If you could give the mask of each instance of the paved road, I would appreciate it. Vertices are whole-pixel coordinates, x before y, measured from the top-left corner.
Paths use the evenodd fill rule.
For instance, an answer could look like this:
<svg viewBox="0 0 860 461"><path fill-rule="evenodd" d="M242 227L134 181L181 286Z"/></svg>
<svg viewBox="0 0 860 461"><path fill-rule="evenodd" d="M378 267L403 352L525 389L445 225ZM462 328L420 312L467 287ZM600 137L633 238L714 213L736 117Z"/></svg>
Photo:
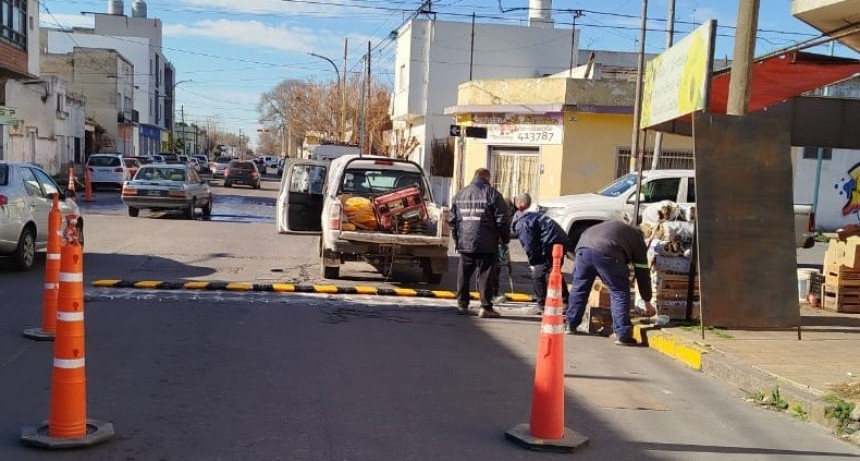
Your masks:
<svg viewBox="0 0 860 461"><path fill-rule="evenodd" d="M103 446L59 455L21 447L16 440L21 427L47 418L51 345L22 339L21 328L39 320L43 255L33 273L19 274L0 263L0 435L0 459L139 460L458 460L469 459L506 460L562 458L524 451L502 439L504 430L528 420L538 329L537 317L520 317L507 305L500 321L457 316L450 301L397 298L86 289L88 415L115 423L118 437ZM818 427L748 405L737 391L646 349L614 347L604 338L578 336L566 338L566 425L590 437L592 442L576 458L591 460L839 460L860 458L860 450L835 439ZM273 223L236 220L185 221L165 216L131 218L100 194L97 205L88 207L86 277L173 278L264 280L301 273L291 265L305 262L308 279L315 279L310 237L277 236ZM269 190L229 189L242 213L273 213ZM366 279L380 283L379 276L367 272Z"/></svg>

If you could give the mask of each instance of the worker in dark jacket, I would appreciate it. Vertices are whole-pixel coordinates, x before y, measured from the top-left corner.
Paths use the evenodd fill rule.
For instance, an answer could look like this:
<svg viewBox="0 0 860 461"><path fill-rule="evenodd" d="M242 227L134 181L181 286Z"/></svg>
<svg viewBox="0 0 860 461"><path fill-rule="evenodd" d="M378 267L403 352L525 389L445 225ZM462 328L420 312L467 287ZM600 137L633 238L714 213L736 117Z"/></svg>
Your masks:
<svg viewBox="0 0 860 461"><path fill-rule="evenodd" d="M615 344L631 346L638 344L632 336L632 326L630 318L630 275L628 266L632 263L639 292L645 303L646 310L650 316L655 312L650 302L652 296L650 274L647 262L647 250L643 235L639 229L620 221L611 220L592 226L583 232L576 247L572 289L566 316L566 329L569 334L574 334L576 328L582 321L588 299L595 277L599 275L602 281L610 289L611 310L615 340Z"/></svg>
<svg viewBox="0 0 860 461"><path fill-rule="evenodd" d="M512 221L513 235L517 237L525 252L532 272L533 288L535 299L535 305L531 313L536 314L541 314L546 303L548 275L553 266L553 245L558 244L567 245L568 239L564 231L559 224L539 211L527 211L531 204L531 198L529 194L522 194L514 198L514 204L517 210ZM565 306L569 299L567 283L562 282L562 295Z"/></svg>
<svg viewBox="0 0 860 461"><path fill-rule="evenodd" d="M499 244L508 245L510 238L510 229L506 204L500 193L490 185L491 174L489 170L481 168L476 171L472 183L458 192L453 199L449 222L456 250L460 255L457 283L457 292L458 308L460 314L467 314L470 297L469 287L471 278L477 268L478 283L481 308L478 316L490 318L499 317L499 313L493 309L492 298L497 283L495 269Z"/></svg>

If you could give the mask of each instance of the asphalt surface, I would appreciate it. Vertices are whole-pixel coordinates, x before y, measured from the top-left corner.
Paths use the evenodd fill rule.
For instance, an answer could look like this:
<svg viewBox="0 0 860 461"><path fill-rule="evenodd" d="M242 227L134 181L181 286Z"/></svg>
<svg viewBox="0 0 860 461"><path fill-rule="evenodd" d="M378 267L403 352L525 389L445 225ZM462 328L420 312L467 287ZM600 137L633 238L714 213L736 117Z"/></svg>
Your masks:
<svg viewBox="0 0 860 461"><path fill-rule="evenodd" d="M0 263L0 460L465 460L559 459L570 456L528 452L503 439L504 431L529 419L539 322L536 316L520 316L512 306L500 306L506 317L496 320L458 316L451 301L385 297L213 292L86 289L88 417L113 422L118 436L104 445L60 454L24 447L18 441L21 427L42 422L48 415L52 345L25 340L20 332L40 319L43 254L33 272L17 273ZM740 392L645 348L618 348L605 338L576 336L565 339L566 426L592 439L575 457L588 460L841 460L860 458L860 449L831 437L822 428L747 404ZM276 235L273 222L192 221L149 215L131 218L101 194L85 211L87 242L84 267L85 280L108 277L125 278L257 280L298 276L301 262L309 279L317 278L311 237ZM261 219L275 210L264 203L275 194L269 184L263 191L229 189L238 202L236 215L258 213ZM357 264L346 275L381 285L394 284Z"/></svg>

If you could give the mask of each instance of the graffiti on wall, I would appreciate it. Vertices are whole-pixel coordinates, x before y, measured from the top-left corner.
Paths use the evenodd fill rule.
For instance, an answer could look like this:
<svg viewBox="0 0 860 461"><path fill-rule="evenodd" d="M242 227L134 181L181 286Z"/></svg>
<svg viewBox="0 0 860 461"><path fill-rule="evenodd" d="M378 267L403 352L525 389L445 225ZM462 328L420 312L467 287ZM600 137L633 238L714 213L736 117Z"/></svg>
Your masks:
<svg viewBox="0 0 860 461"><path fill-rule="evenodd" d="M860 219L860 163L857 163L847 171L848 177L841 179L840 183L834 184L834 187L840 196L845 196L845 203L842 209L843 216L847 216L853 213L857 215L859 221Z"/></svg>

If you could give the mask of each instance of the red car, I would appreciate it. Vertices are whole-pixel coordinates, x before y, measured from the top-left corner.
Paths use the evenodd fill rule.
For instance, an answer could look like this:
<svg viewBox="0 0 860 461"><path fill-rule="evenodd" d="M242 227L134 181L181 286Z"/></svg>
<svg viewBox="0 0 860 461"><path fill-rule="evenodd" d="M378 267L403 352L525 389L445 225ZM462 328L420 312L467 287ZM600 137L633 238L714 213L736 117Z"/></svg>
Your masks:
<svg viewBox="0 0 860 461"><path fill-rule="evenodd" d="M232 187L233 184L245 184L257 189L261 189L261 176L254 161L248 160L231 160L225 171L224 183L224 187Z"/></svg>

